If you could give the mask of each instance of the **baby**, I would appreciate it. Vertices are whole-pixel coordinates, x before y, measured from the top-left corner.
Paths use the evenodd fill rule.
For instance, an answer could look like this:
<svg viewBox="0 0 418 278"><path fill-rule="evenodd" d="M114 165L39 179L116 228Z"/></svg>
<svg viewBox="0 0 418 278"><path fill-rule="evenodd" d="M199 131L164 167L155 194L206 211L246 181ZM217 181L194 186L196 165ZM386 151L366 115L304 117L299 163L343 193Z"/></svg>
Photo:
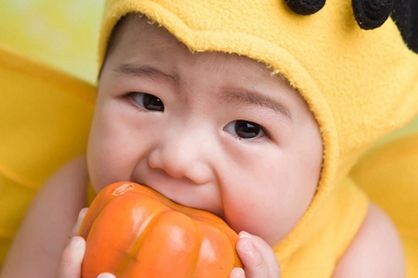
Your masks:
<svg viewBox="0 0 418 278"><path fill-rule="evenodd" d="M4 277L55 277L68 278L79 277L85 245L84 239L76 236L67 242L78 213L86 204L86 188L89 181L97 192L112 182L128 180L146 185L180 204L209 211L223 218L239 235L236 249L244 267L232 270L230 277L405 277L405 269L402 247L395 228L384 212L369 203L364 195L345 174L364 145L354 148L376 136L365 129L364 141L357 140L341 127L353 128L345 117L346 108L336 109L337 99L351 106L354 120L357 116L356 89L365 83L361 76L356 76L358 83L346 76L351 67L335 68L338 74L324 75L332 64L315 64L316 54L296 47L306 47L301 43L291 44L310 33L296 35L276 43L284 49L271 45L277 37L286 37L277 26L271 26L266 18L282 17L291 22L303 22L278 1L264 1L268 8L260 8L251 1L204 2L194 1L120 1L108 1L101 47L103 60L99 79L96 108L91 130L86 157L77 158L58 171L41 190L21 227L3 270ZM336 91L326 96L330 86L341 88L338 78L347 78L354 92ZM259 13L258 22L237 23L234 16L245 17L248 11ZM338 56L341 61L356 69L364 57L354 60ZM262 42L263 32L257 24L264 24L274 34ZM331 4L343 9L344 4L328 3L330 7L321 11L326 17L333 13ZM292 50L295 46L295 56L307 57L306 62L294 58L282 49ZM242 7L229 14L230 9L221 5ZM333 16L336 22L347 15L341 13ZM318 73L309 72L311 63L316 65ZM316 23L316 28L326 28L326 23ZM320 75L327 77L320 81L315 77ZM194 13L200 6L202 15ZM229 31L220 36L224 27ZM114 277L110 273L99 277ZM322 47L320 40L312 39ZM259 32L260 38L251 37Z"/></svg>

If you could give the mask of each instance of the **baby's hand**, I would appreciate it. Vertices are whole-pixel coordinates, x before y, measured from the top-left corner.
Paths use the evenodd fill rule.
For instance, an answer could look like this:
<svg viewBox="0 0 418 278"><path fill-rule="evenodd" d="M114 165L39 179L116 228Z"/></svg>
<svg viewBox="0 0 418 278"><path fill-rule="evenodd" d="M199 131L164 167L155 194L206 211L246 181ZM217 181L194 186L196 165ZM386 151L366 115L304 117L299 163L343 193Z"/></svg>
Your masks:
<svg viewBox="0 0 418 278"><path fill-rule="evenodd" d="M76 223L72 231L72 236L70 241L64 250L61 259L59 270L58 278L81 278L81 266L83 259L85 251L85 240L81 237L76 235L80 227L81 223L84 218L88 208L83 208L80 212ZM111 274L107 273L102 273L96 278L115 278L115 276Z"/></svg>
<svg viewBox="0 0 418 278"><path fill-rule="evenodd" d="M239 256L243 265L243 268L234 268L230 274L230 278L275 278L279 277L279 267L275 256L270 246L263 240L261 238L243 231L239 233L239 239L236 248Z"/></svg>

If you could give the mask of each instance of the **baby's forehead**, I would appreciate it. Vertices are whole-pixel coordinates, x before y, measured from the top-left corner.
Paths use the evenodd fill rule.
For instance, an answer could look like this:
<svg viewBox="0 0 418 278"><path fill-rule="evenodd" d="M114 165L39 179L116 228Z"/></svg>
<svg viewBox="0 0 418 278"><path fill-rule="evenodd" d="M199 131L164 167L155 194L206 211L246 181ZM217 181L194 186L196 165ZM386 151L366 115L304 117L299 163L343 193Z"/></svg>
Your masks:
<svg viewBox="0 0 418 278"><path fill-rule="evenodd" d="M114 29L112 36L109 42L109 54L116 48L122 47L117 51L125 55L139 55L143 54L151 59L163 61L172 60L188 59L191 63L195 62L204 63L209 67L219 67L220 71L229 69L227 68L232 66L231 70L239 70L244 77L246 71L251 71L254 77L270 79L274 75L273 79L279 79L282 83L285 79L283 76L276 74L265 64L247 57L232 53L209 51L202 52L192 51L164 28L150 21L144 16L137 14L129 14L122 18Z"/></svg>
<svg viewBox="0 0 418 278"><path fill-rule="evenodd" d="M117 23L113 29L107 45L107 55L112 52L113 49L120 44L122 40L127 44L134 42L142 42L155 46L161 47L173 45L177 45L186 49L187 47L176 39L165 29L152 22L144 16L136 13L129 13L121 18Z"/></svg>

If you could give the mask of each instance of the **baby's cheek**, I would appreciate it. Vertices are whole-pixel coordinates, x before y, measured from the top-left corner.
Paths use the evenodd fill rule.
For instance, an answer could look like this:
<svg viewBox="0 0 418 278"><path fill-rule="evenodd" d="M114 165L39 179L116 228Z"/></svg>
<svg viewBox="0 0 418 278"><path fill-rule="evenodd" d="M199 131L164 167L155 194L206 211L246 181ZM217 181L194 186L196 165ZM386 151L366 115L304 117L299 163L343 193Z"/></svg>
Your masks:
<svg viewBox="0 0 418 278"><path fill-rule="evenodd" d="M87 152L88 170L91 182L97 191L98 191L110 183L126 179L127 176L122 169L126 168L124 164L128 159L124 160L120 158L123 157L118 150L121 148L116 146L107 138L100 139L96 140L98 138L93 138L89 142Z"/></svg>
<svg viewBox="0 0 418 278"><path fill-rule="evenodd" d="M245 231L255 234L255 232L259 232L260 228L258 227L259 223L256 219L257 211L248 207L243 203L236 206L228 208L224 211L225 216L224 217L225 221L229 224L231 228L235 230L236 232Z"/></svg>
<svg viewBox="0 0 418 278"><path fill-rule="evenodd" d="M280 223L282 222L276 211L267 209L267 206L260 202L260 204L256 206L247 206L243 204L239 207L226 213L225 221L229 224L232 229L238 233L244 231L257 236L261 238L271 245L275 245L278 241L284 237L288 231L288 223Z"/></svg>

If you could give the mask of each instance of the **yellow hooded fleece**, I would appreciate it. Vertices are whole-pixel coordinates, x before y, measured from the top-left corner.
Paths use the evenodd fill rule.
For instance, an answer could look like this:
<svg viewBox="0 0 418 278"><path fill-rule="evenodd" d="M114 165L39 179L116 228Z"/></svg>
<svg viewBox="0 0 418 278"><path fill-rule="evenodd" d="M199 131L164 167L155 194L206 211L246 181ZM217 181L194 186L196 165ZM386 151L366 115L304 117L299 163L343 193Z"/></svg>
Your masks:
<svg viewBox="0 0 418 278"><path fill-rule="evenodd" d="M308 16L301 16L289 9L284 0L230 0L226 1L206 0L107 0L105 8L99 47L99 65L102 64L108 41L115 24L127 13L138 12L164 27L192 51L217 51L242 55L264 63L274 72L285 76L306 100L320 127L324 148L322 173L317 192L308 210L291 233L274 247L284 277L330 277L337 261L346 249L365 217L369 201L366 194L375 190L363 190L355 183L376 184L364 180L368 170L367 163L377 157L388 160L381 152L362 161L354 173L349 172L362 154L379 138L404 125L418 113L418 56L406 47L394 22L390 18L379 28L367 31L360 28L353 13L351 0L328 0L318 12ZM26 61L8 52L0 51L0 83L6 92L6 102L0 102L0 108L10 121L0 121L0 189L2 193L0 216L0 247L4 254L23 213L36 190L49 174L72 155L83 153L94 100L94 88L88 85L38 64ZM408 277L418 277L416 256L418 251L412 249L408 256ZM407 245L412 246L418 242L418 234L412 232ZM18 108L10 103L23 103ZM418 217L416 213L409 216Z"/></svg>

